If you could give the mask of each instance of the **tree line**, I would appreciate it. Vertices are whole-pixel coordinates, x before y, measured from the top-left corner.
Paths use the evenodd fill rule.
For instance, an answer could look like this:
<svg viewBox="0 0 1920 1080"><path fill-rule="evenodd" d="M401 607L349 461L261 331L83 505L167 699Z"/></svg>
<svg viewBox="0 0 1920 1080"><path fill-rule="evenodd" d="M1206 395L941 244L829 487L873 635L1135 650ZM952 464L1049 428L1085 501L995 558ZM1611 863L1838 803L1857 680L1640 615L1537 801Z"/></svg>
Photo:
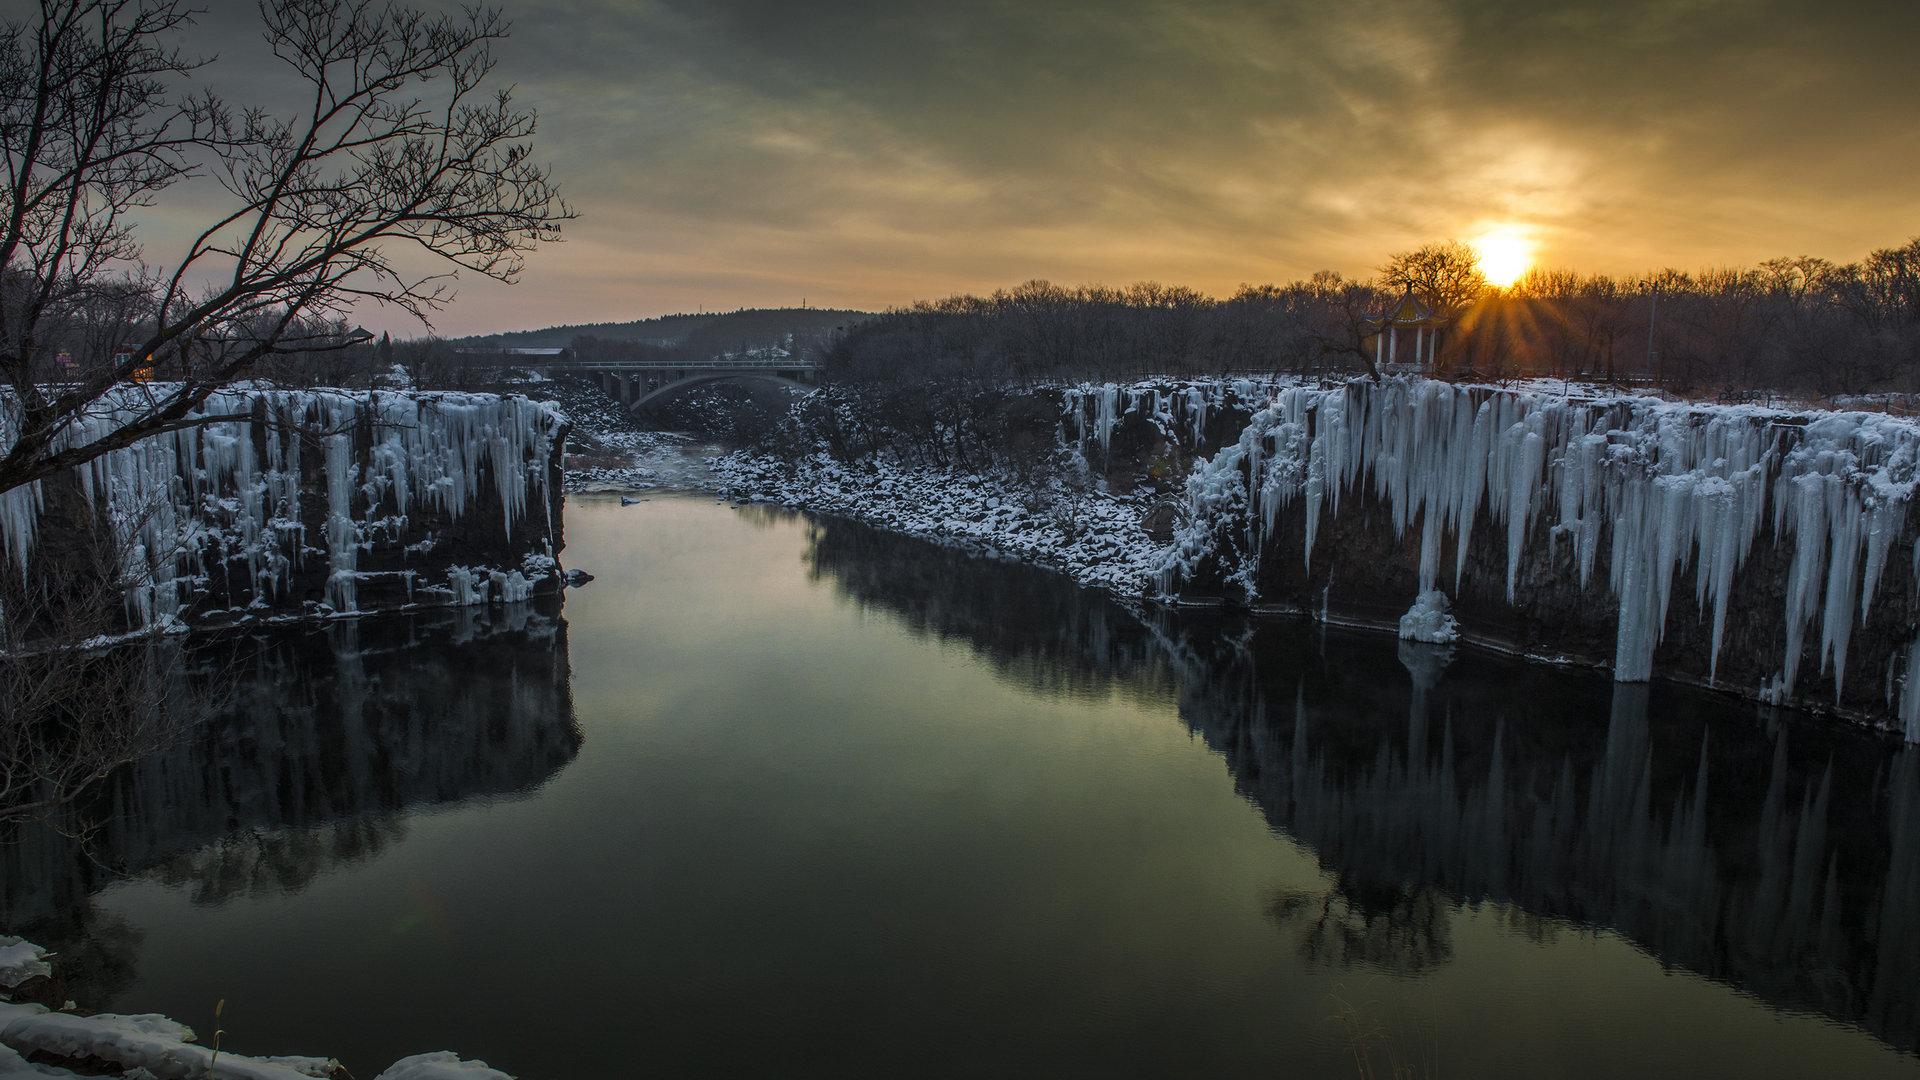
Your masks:
<svg viewBox="0 0 1920 1080"><path fill-rule="evenodd" d="M1392 255L1370 279L1353 279L1328 270L1285 285L1247 285L1225 298L1152 282L1118 288L1033 281L984 296L959 295L892 310L834 336L820 356L834 377L854 382L955 378L996 380L1119 379L1150 374L1198 375L1284 371L1304 374L1374 372L1374 321L1409 291L1443 324L1435 370L1441 377L1503 379L1543 376L1662 387L1683 394L1741 399L1775 393L1821 398L1920 391L1920 238L1847 264L1806 256L1768 260L1757 267L1658 272L1623 277L1538 268L1504 290L1487 283L1469 246L1451 240Z"/></svg>

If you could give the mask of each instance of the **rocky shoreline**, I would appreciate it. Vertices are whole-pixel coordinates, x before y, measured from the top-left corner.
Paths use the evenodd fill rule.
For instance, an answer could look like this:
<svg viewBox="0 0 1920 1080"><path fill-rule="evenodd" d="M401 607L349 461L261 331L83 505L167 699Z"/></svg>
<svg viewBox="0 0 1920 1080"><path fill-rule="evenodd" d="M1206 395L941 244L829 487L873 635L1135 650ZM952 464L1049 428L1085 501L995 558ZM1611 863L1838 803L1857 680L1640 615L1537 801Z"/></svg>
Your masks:
<svg viewBox="0 0 1920 1080"><path fill-rule="evenodd" d="M158 1014L89 1013L66 998L57 955L16 937L0 936L0 1080L43 1080L68 1077L147 1077L165 1080L349 1080L352 1076L337 1059L307 1056L246 1056L225 1050L217 1032L214 1046L204 1045L191 1028ZM407 1056L379 1073L374 1080L513 1080L508 1074L446 1051Z"/></svg>
<svg viewBox="0 0 1920 1080"><path fill-rule="evenodd" d="M724 495L846 516L915 536L1048 567L1133 600L1297 613L1346 625L1396 629L1409 640L1458 641L1535 659L1607 668L1623 683L1666 677L1775 705L1788 705L1920 738L1920 520L1910 519L1920 424L1887 415L1700 405L1568 387L1468 387L1425 380L1343 383L1239 380L1025 389L1052 407L1061 443L1087 464L1091 485L1037 484L996 465L966 470L925 468L882 453L834 454L848 440L831 430L784 431L785 444L817 442L805 455L738 452L710 461ZM812 416L843 416L856 406L841 402Z"/></svg>

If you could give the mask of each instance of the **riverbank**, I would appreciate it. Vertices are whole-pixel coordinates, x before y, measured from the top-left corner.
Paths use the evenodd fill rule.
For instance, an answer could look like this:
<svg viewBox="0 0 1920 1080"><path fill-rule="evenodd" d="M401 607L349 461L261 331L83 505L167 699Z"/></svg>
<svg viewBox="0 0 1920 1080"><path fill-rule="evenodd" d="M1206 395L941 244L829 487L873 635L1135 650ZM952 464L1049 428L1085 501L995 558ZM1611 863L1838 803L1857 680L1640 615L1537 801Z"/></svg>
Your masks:
<svg viewBox="0 0 1920 1080"><path fill-rule="evenodd" d="M225 1032L216 1032L212 1046L204 1045L190 1027L156 1014L87 1013L65 998L58 956L21 938L0 935L0 1080L39 1080L70 1077L146 1076L166 1080L351 1080L351 1075L337 1059L307 1056L252 1057L235 1053L223 1046ZM513 1080L508 1074L443 1051L407 1056L379 1073L374 1080Z"/></svg>
<svg viewBox="0 0 1920 1080"><path fill-rule="evenodd" d="M14 844L0 886L47 914L4 921L73 961L68 996L110 1012L162 1012L239 1051L336 1055L363 1079L417 1048L444 1046L524 1077L624 1076L638 1044L654 1070L675 1075L768 1075L830 1047L823 1071L878 1076L950 1031L949 1073L1336 1075L1348 1064L1329 995L1365 985L1374 1016L1430 1025L1440 1074L1522 1078L1566 1057L1579 1080L1661 1071L1675 1044L1665 1018L1684 1015L1712 1074L1914 1077L1912 960L1913 753L1855 733L1663 684L1641 686L1459 650L1442 672L1431 647L1284 620L1123 604L1057 574L855 524L689 494L624 505L611 494L568 499L570 551L601 578L566 600L564 635L536 628L461 640L463 611L311 625L301 654L250 658L236 716L110 784L90 855L49 859Z"/></svg>
<svg viewBox="0 0 1920 1080"><path fill-rule="evenodd" d="M838 515L978 554L1025 562L1064 573L1080 583L1136 598L1145 595L1173 549L1147 533L1152 501L1091 490L1069 491L1037 486L1014 476L915 468L886 460L849 464L818 454L792 464L742 451L710 460L719 493L729 498L770 502L796 509Z"/></svg>
<svg viewBox="0 0 1920 1080"><path fill-rule="evenodd" d="M1044 565L1131 598L1294 612L1342 624L1396 628L1412 639L1442 635L1526 656L1608 668L1623 683L1670 676L1772 705L1792 704L1920 738L1920 539L1909 516L1920 449L1920 424L1898 417L1695 404L1558 386L1478 387L1402 378L1385 382L1214 381L1029 388L985 396L953 430L1015 431L1008 417L1044 414L1067 463L1037 470L983 439L970 446L971 468L930 467L923 441L887 429L855 390L797 409L765 447L712 461L724 495L844 515L921 537ZM1450 624L1429 617L1444 601Z"/></svg>

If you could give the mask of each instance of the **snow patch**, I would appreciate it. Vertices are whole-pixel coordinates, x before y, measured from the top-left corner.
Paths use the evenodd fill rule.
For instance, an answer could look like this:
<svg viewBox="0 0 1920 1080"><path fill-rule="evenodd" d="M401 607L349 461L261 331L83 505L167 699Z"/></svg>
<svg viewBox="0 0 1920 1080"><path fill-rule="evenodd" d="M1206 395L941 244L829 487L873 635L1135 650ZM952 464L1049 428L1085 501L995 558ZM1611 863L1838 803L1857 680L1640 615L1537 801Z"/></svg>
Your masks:
<svg viewBox="0 0 1920 1080"><path fill-rule="evenodd" d="M483 1062L462 1060L452 1052L442 1051L411 1056L395 1063L374 1080L513 1080L509 1075L489 1067Z"/></svg>
<svg viewBox="0 0 1920 1080"><path fill-rule="evenodd" d="M31 979L49 976L52 970L47 951L32 943L12 936L0 935L0 990L11 991Z"/></svg>
<svg viewBox="0 0 1920 1080"><path fill-rule="evenodd" d="M305 1080L332 1075L338 1064L326 1059L303 1057L253 1058L222 1052L216 1062L212 1049L195 1044L191 1028L156 1014L123 1015L104 1013L87 1016L50 1012L42 1006L0 1003L0 1042L20 1054L40 1053L64 1059L105 1062L129 1074L138 1069L161 1080L212 1078L216 1080Z"/></svg>

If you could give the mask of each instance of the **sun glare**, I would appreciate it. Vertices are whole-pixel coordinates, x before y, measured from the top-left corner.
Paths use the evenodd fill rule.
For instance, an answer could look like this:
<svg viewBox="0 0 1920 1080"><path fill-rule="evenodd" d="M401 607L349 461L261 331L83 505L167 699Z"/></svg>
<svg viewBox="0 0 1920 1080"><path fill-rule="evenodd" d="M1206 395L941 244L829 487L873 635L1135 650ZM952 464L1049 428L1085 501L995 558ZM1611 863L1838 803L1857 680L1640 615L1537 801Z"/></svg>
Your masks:
<svg viewBox="0 0 1920 1080"><path fill-rule="evenodd" d="M1527 273L1532 266L1533 244L1523 231L1513 226L1499 226L1484 233L1471 244L1476 252L1478 267L1487 280L1497 287L1506 288L1511 286Z"/></svg>

